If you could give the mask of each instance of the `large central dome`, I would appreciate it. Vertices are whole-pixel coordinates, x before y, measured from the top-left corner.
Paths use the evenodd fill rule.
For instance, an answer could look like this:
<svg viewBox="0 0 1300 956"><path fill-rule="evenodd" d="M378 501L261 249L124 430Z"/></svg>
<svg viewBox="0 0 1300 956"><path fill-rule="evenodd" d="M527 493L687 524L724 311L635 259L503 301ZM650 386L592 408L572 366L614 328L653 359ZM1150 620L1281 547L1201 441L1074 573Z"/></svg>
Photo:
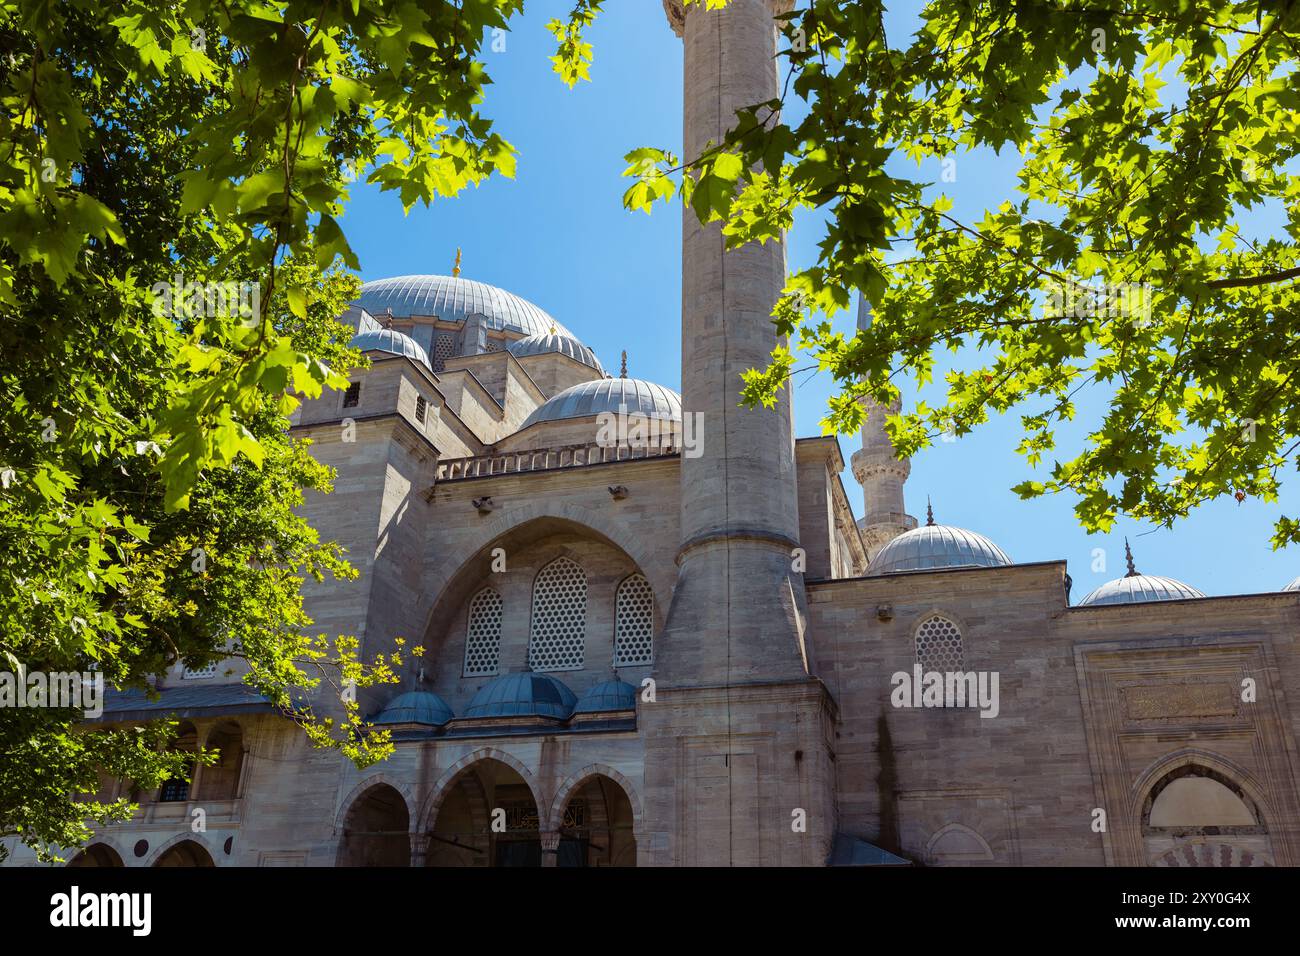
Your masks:
<svg viewBox="0 0 1300 956"><path fill-rule="evenodd" d="M436 317L443 321L462 323L472 314L483 314L489 329L529 335L557 332L572 335L546 312L529 301L502 289L476 281L445 275L404 275L365 283L355 304L377 318L382 318L389 309L396 318Z"/></svg>

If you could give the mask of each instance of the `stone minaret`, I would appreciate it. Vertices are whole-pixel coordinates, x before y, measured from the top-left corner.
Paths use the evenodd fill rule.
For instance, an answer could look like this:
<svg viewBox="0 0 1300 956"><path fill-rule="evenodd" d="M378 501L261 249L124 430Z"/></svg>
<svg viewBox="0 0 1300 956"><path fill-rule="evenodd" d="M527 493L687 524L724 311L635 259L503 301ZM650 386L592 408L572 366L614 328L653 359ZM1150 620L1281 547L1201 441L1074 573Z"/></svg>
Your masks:
<svg viewBox="0 0 1300 956"><path fill-rule="evenodd" d="M794 595L802 593L802 577L792 572L792 550L799 546L791 403L785 390L775 409L740 408L741 372L766 365L778 339L769 317L785 281L784 243L753 244L727 253L718 224L701 225L691 208L683 208L682 409L700 424L702 455L681 460L681 541L678 582L666 626L666 648L692 678L723 682L803 674L801 613ZM678 0L664 0L671 26L684 41L684 156L694 159L737 123L736 110L778 97L775 11L790 8L783 0L732 0L723 11L707 11L703 2L684 9Z"/></svg>
<svg viewBox="0 0 1300 956"><path fill-rule="evenodd" d="M815 865L826 861L834 833L831 703L824 684L810 676L804 641L804 583L796 570L799 526L791 406L785 392L774 410L740 408L741 372L765 365L777 340L769 315L785 281L785 250L779 241L725 252L718 225L701 226L690 208L683 210L682 388L684 415L698 415L699 457L682 457L678 576L662 634L656 643L656 701L638 704L638 732L644 747L646 816L660 828L646 834L645 862L655 865ZM731 0L722 11L664 0L670 23L684 41L685 155L692 159L736 122L735 111L778 96L775 7L790 0ZM807 817L807 831L792 830L792 813Z"/></svg>
<svg viewBox="0 0 1300 956"><path fill-rule="evenodd" d="M904 485L910 472L910 460L899 458L884 428L884 420L888 414L897 412L900 406L897 402L886 409L870 398L863 398L861 402L867 414L862 430L862 449L854 453L851 460L852 472L864 491L864 515L859 525L870 560L890 540L917 526L917 520L905 512ZM871 324L871 310L865 298L860 296L857 319L858 328L863 329Z"/></svg>

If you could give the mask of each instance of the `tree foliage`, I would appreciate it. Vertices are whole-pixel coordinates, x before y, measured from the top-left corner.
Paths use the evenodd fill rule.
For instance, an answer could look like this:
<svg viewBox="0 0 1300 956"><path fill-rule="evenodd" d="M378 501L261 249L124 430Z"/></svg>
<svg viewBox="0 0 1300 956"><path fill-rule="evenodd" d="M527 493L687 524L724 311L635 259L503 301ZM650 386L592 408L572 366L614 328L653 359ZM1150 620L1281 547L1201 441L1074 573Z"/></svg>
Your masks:
<svg viewBox="0 0 1300 956"><path fill-rule="evenodd" d="M408 208L513 169L514 153L479 110L489 79L478 56L485 35L521 11L521 0L343 2L0 0L0 638L1 668L80 673L94 666L117 688L141 687L176 661L198 666L229 656L244 660L250 684L298 720L313 740L366 764L390 752L387 734L365 732L354 698L312 712L299 705L296 693L325 679L337 686L392 682L404 648L363 663L354 637L312 634L299 592L303 579L352 576L339 546L322 540L294 511L305 489L327 491L331 476L285 428L297 399L342 384L360 356L337 343L337 317L356 292L356 260L338 220L351 182L359 177L399 194ZM46 856L86 839L86 822L122 819L132 808L77 799L98 790L100 772L127 778L146 790L182 770L183 759L165 751L170 725L112 732L83 724L73 709L0 709L0 836L16 834Z"/></svg>
<svg viewBox="0 0 1300 956"><path fill-rule="evenodd" d="M900 396L900 382L926 385L943 350L958 353L942 406L912 403L886 427L902 455L912 455L940 434L963 435L995 415L1017 410L1024 426L1020 452L1034 469L1056 450L1057 428L1074 417L1080 389L1102 389L1109 405L1080 447L1016 489L1024 497L1067 492L1085 529L1106 530L1121 513L1167 526L1202 503L1225 496L1276 501L1284 474L1300 464L1298 301L1300 184L1295 161L1300 110L1300 6L1293 2L1145 0L930 0L914 37L887 36L880 0L809 0L783 16L779 58L787 71L782 98L741 111L726 138L682 165L665 150L641 149L629 155L629 209L681 194L704 221L719 221L730 245L771 240L790 227L797 210L818 210L827 221L815 264L792 275L773 320L838 381L824 424L828 430L857 431L866 393L885 404ZM1022 157L1014 194L995 198L977 220L957 217L941 173L977 148ZM770 404L793 372L794 356L780 347L768 367L748 373L744 397L750 405ZM833 330L828 318L847 305L859 289L874 308L871 328L849 337ZM1266 207L1285 215L1286 235L1254 235L1250 218ZM1274 546L1300 540L1300 522L1284 515L1276 524ZM797 123L784 120L794 99L802 101Z"/></svg>

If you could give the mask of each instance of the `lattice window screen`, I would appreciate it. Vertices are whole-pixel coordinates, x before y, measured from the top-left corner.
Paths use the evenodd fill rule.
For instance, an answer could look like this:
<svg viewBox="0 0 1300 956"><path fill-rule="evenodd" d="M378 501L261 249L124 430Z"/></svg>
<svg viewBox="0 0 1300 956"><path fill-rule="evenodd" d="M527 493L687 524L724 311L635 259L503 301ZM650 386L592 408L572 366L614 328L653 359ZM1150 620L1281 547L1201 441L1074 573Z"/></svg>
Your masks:
<svg viewBox="0 0 1300 956"><path fill-rule="evenodd" d="M947 618L935 615L925 620L918 627L915 638L917 661L924 671L937 671L944 672L964 670L964 660L962 635L956 624Z"/></svg>
<svg viewBox="0 0 1300 956"><path fill-rule="evenodd" d="M455 337L453 333L445 332L439 332L435 335L432 362L435 373L444 371L446 360L454 356L456 348Z"/></svg>
<svg viewBox="0 0 1300 956"><path fill-rule="evenodd" d="M629 666L651 664L653 659L654 599L652 590L647 579L641 574L634 574L625 580L618 589L616 600L616 619L614 649L614 666Z"/></svg>
<svg viewBox="0 0 1300 956"><path fill-rule="evenodd" d="M182 674L182 679L205 679L215 676L218 666L217 662L212 662L202 667L196 668L184 667Z"/></svg>
<svg viewBox="0 0 1300 956"><path fill-rule="evenodd" d="M503 603L500 594L491 588L485 588L477 593L470 602L467 629L465 657L463 672L465 676L495 675L499 669L499 654L503 612Z"/></svg>
<svg viewBox="0 0 1300 956"><path fill-rule="evenodd" d="M581 669L584 665L584 644L587 598L587 583L585 573L577 563L567 558L558 558L540 571L534 585L529 650L529 665L535 671L556 671Z"/></svg>

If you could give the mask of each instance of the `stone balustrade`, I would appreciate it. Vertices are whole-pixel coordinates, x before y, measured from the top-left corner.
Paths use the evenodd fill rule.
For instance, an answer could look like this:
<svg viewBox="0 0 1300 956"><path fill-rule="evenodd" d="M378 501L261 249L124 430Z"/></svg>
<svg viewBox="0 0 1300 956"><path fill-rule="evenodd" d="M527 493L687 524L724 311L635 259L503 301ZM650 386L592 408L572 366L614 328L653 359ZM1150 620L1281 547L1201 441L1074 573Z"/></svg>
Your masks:
<svg viewBox="0 0 1300 956"><path fill-rule="evenodd" d="M648 444L644 445L584 443L452 459L439 462L435 480L441 482L515 473L543 471L624 461L676 456L682 451L675 437L671 444Z"/></svg>

